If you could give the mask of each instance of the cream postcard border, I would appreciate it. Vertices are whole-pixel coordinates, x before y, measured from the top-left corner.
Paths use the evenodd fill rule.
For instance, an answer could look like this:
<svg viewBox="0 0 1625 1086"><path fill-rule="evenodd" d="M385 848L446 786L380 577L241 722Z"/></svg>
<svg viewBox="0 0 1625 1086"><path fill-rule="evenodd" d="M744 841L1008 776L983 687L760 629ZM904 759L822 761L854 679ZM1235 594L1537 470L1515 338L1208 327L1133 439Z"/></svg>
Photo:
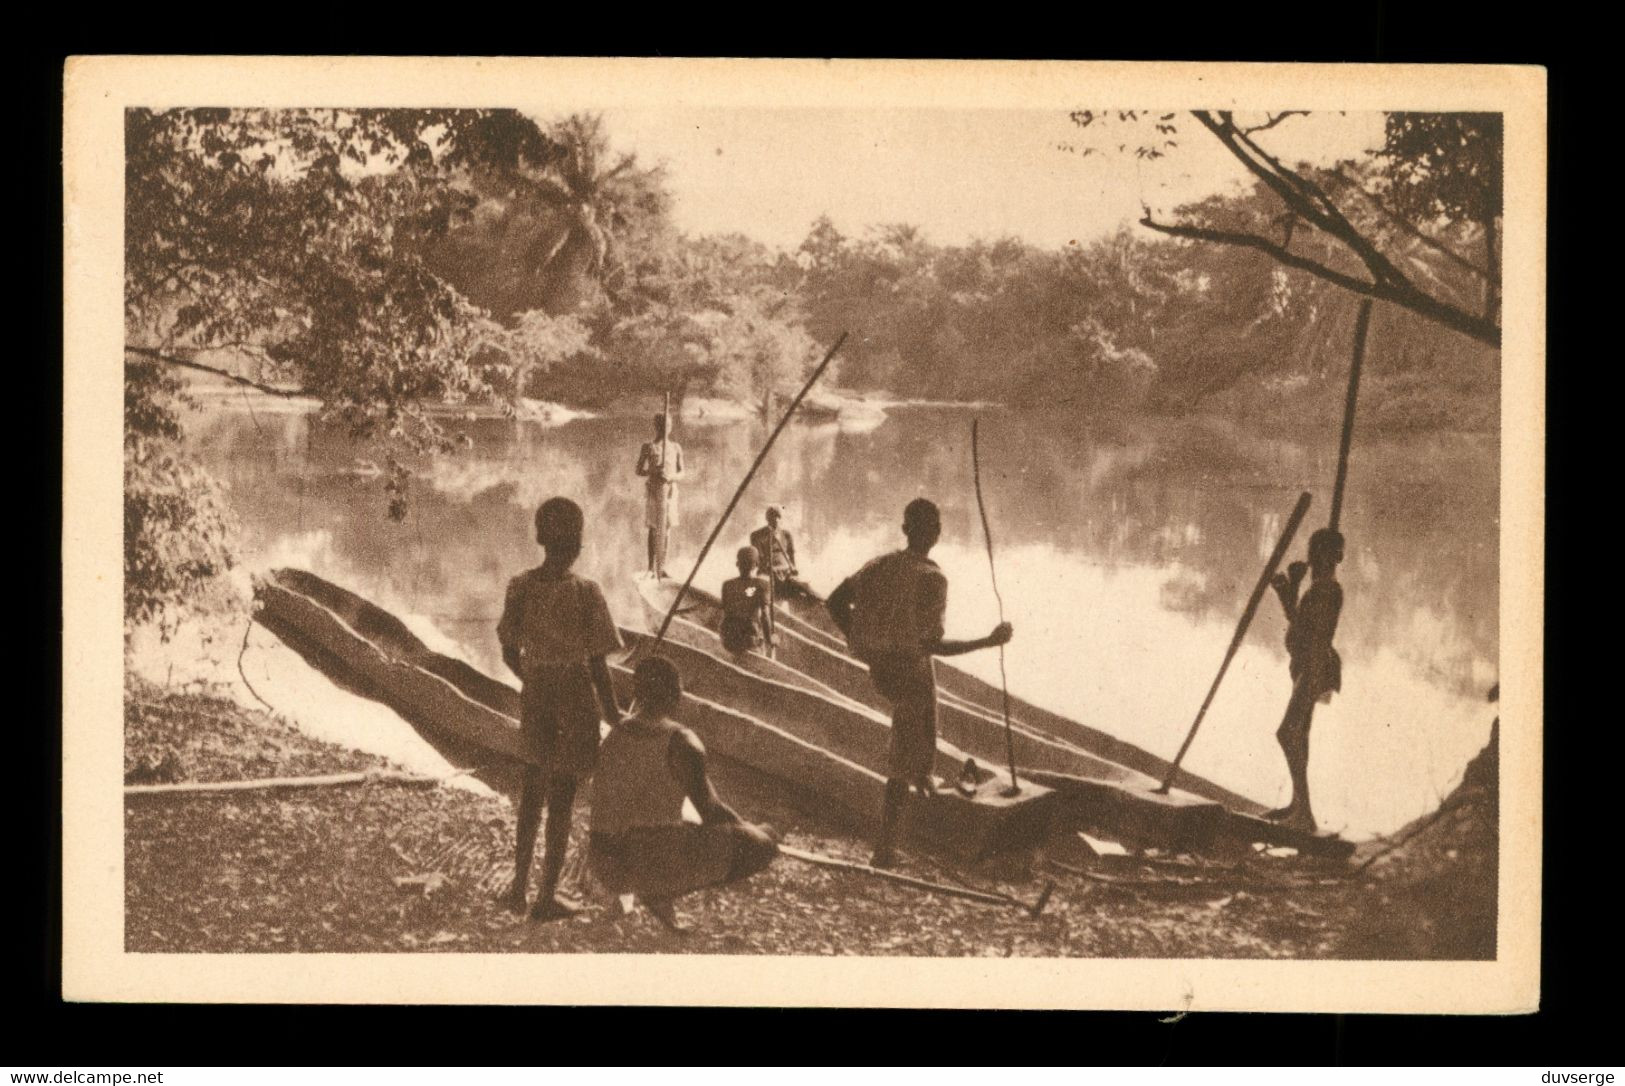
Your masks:
<svg viewBox="0 0 1625 1086"><path fill-rule="evenodd" d="M64 317L63 996L73 1001L352 1002L1282 1010L1340 1012L1512 1013L1536 1009L1539 989L1544 482L1546 79L1543 69L1477 66L1022 62L597 59L84 57L69 60L64 79ZM641 105L1070 108L1083 104L1156 108L1504 111L1506 140L1500 553L1501 833L1498 960L1486 963L1175 960L854 958L657 955L247 954L134 954L124 952L122 748L122 404L123 111L129 106L511 106L546 102L564 110Z"/></svg>

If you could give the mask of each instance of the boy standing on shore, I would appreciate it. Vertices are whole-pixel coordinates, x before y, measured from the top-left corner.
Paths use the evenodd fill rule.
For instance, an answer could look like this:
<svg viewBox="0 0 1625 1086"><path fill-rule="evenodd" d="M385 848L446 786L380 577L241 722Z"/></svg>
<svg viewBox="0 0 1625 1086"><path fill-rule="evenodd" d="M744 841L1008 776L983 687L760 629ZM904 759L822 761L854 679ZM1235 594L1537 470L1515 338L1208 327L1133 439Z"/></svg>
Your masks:
<svg viewBox="0 0 1625 1086"><path fill-rule="evenodd" d="M1009 643L1014 630L1009 622L1002 622L985 637L972 640L947 640L944 627L948 581L929 553L942 535L939 507L920 497L905 506L902 527L907 547L874 559L840 584L827 600L827 609L846 636L853 655L868 665L876 690L893 704L890 752L882 815L872 865L879 867L893 866L898 825L910 787L929 796L937 791L931 772L936 752L937 707L933 658L953 656Z"/></svg>
<svg viewBox="0 0 1625 1086"><path fill-rule="evenodd" d="M1344 595L1335 573L1344 556L1344 540L1341 534L1328 528L1315 531L1309 540L1307 569L1312 582L1300 599L1298 592L1305 570L1305 563L1293 562L1287 574L1278 574L1271 580L1289 623L1286 639L1293 688L1277 737L1288 765L1292 796L1287 806L1268 812L1265 817L1310 834L1316 831L1308 787L1309 736L1316 702L1329 702L1333 693L1341 689L1341 660L1333 645Z"/></svg>
<svg viewBox="0 0 1625 1086"><path fill-rule="evenodd" d="M592 773L597 758L601 715L613 725L621 719L605 657L623 646L600 586L569 571L581 551L584 517L578 504L559 496L543 503L535 517L536 541L547 551L542 565L517 576L509 584L498 632L505 663L522 680L521 723L525 737L537 755L536 764L526 767L518 807L514 883L500 902L516 914L525 911L530 870L545 797L547 815L541 893L529 915L532 920L554 920L575 915L579 907L558 898L557 889L564 863L578 781Z"/></svg>

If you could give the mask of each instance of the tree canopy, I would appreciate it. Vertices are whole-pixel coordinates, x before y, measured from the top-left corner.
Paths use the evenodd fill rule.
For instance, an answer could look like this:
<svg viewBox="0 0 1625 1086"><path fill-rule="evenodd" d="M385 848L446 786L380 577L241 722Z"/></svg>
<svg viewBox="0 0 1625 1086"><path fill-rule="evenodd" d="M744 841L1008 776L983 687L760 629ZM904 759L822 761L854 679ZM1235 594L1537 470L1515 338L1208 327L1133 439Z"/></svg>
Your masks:
<svg viewBox="0 0 1625 1086"><path fill-rule="evenodd" d="M1185 217L1173 222L1158 221L1148 208L1140 224L1171 237L1253 249L1290 268L1306 271L1356 294L1391 302L1494 348L1500 344L1498 291L1501 283L1495 225L1501 213L1501 127L1499 114L1389 114L1387 136L1376 170L1354 179L1342 165L1329 171L1287 164L1267 149L1265 133L1306 111L1288 110L1250 119L1228 110L1192 110L1187 117L1242 165L1277 202L1266 215L1240 226L1222 227ZM1173 155L1191 122L1180 112L1079 110L1070 115L1081 130L1118 124L1134 129L1117 146L1143 160ZM1410 250L1419 246L1444 255L1480 279L1480 305L1463 304L1419 277L1409 265ZM1475 263L1457 250L1475 232L1484 236L1486 259ZM1375 213L1401 236L1396 246L1368 221Z"/></svg>

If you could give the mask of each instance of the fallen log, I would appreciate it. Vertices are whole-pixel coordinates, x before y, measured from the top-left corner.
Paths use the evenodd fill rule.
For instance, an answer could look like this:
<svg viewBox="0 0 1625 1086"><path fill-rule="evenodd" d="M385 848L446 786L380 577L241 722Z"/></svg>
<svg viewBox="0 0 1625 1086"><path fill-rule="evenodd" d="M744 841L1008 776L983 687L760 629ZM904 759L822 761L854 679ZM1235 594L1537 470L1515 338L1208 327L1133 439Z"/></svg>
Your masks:
<svg viewBox="0 0 1625 1086"><path fill-rule="evenodd" d="M442 778L387 771L366 771L302 777L279 777L217 782L184 782L168 784L131 784L124 787L126 798L172 795L203 795L253 791L301 789L374 783L426 787L438 784Z"/></svg>

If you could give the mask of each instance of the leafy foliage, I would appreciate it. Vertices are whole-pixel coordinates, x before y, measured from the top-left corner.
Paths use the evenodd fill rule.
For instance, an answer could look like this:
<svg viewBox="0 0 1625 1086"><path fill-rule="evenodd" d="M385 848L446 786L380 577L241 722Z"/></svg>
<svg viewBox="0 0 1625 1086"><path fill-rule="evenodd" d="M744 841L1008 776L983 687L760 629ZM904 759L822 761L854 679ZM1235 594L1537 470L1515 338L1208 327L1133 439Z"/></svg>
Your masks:
<svg viewBox="0 0 1625 1086"><path fill-rule="evenodd" d="M179 409L185 404L181 384L160 362L136 359L127 367L124 457L125 500L124 529L126 564L124 591L127 624L154 624L166 640L187 614L222 609L230 603L218 578L234 565L229 543L236 524L219 484L181 455Z"/></svg>
<svg viewBox="0 0 1625 1086"><path fill-rule="evenodd" d="M200 350L230 348L253 372L226 371L226 377L264 387L286 387L318 397L323 418L340 423L354 438L379 442L386 448L392 515L405 515L405 453L450 448L454 441L415 405L492 394L478 361L503 330L423 264L417 250L469 214L469 197L450 182L458 172L541 169L560 153L533 122L511 111L136 109L126 113L126 366L132 401L125 428L136 449L127 459L126 504L133 527L126 618L139 622L219 572L226 523L211 504L209 483L175 457L179 418L159 401L170 390L150 370L154 360L186 360ZM140 544L147 524L178 533L168 544Z"/></svg>
<svg viewBox="0 0 1625 1086"><path fill-rule="evenodd" d="M601 117L574 113L538 133L553 151L540 161L487 163L483 161L455 170L454 186L466 203L466 213L445 231L426 239L423 251L427 265L502 320L536 308L558 315L593 300L594 288L601 284L615 290L626 282L628 273L624 247L663 227L669 204L661 169L639 167L635 155L612 153Z"/></svg>

